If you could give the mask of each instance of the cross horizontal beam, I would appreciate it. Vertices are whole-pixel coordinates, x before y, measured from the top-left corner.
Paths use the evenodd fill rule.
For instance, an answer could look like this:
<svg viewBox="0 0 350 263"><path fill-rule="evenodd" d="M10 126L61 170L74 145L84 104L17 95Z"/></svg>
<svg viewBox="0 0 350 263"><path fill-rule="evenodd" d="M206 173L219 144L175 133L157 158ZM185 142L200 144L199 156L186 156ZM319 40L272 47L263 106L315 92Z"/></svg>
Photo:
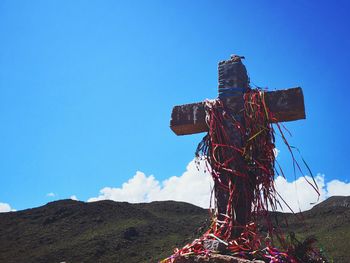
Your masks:
<svg viewBox="0 0 350 263"><path fill-rule="evenodd" d="M268 108L273 113L277 120L276 122L283 122L301 119L305 119L305 110L303 94L301 87L289 89L265 92L265 101ZM183 135L199 133L208 131L208 127L205 121L205 115L204 102L199 102L197 103L187 104L174 107L172 111L170 127L176 135ZM240 112L242 109L242 103L235 103L235 100L242 100L242 98L232 97L228 97L228 106L236 112Z"/></svg>

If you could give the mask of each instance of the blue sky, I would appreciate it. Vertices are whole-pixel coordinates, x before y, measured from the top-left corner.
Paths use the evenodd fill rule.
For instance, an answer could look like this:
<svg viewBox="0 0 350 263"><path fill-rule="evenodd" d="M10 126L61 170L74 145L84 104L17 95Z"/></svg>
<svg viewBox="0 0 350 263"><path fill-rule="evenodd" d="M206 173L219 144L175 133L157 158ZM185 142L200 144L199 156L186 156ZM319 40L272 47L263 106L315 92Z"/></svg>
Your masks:
<svg viewBox="0 0 350 263"><path fill-rule="evenodd" d="M54 199L68 198L75 194L81 201L96 196L103 187L120 187L139 171L163 181L172 176L181 176L194 156L195 147L204 134L177 137L168 129L172 106L217 97L217 63L233 54L244 55L252 83L272 90L298 86L304 89L307 119L285 124L294 136L288 141L299 148L315 174L323 174L326 182L336 180L349 183L348 161L350 114L348 87L350 52L348 3L341 1L332 4L328 1L120 1L0 1L0 121L2 125L0 132L0 202L10 204L12 208L21 209L38 206ZM289 157L283 146L278 144L280 162L284 165L288 180L294 180ZM46 195L54 192L53 198Z"/></svg>

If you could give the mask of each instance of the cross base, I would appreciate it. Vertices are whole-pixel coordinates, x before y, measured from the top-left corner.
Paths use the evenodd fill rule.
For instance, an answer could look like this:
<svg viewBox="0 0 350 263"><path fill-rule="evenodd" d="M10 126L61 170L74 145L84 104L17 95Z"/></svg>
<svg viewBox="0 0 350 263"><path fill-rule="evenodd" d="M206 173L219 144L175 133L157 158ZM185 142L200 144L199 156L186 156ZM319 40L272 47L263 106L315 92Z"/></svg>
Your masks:
<svg viewBox="0 0 350 263"><path fill-rule="evenodd" d="M254 260L252 261L235 257L230 256L226 255L214 254L210 256L210 258L203 256L183 256L175 258L174 263L264 263L264 261L258 260Z"/></svg>

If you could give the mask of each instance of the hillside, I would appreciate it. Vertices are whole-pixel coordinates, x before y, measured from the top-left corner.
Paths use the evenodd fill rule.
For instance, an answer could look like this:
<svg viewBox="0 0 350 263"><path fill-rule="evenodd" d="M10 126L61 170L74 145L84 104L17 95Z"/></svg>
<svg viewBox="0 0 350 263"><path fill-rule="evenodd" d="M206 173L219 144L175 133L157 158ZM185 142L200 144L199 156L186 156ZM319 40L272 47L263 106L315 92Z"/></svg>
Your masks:
<svg viewBox="0 0 350 263"><path fill-rule="evenodd" d="M124 202L102 201L91 203L69 200L61 200L36 208L21 211L0 214L0 262L68 262L127 262L155 262L171 254L174 247L183 245L199 235L204 230L207 223L208 212L191 204L169 201L138 204L131 204ZM350 258L348 254L350 235L350 209L349 205L350 197L332 197L308 211L303 213L303 221L298 220L295 215L276 213L277 218L287 217L289 224L287 231L295 231L300 238L315 234L319 240L319 244L335 262L350 262Z"/></svg>

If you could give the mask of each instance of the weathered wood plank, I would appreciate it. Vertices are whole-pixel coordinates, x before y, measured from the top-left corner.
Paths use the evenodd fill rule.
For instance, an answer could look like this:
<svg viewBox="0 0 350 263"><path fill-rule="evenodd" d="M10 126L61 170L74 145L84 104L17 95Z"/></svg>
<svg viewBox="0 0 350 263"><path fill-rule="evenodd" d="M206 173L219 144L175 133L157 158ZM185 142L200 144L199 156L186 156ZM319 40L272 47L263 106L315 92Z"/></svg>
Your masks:
<svg viewBox="0 0 350 263"><path fill-rule="evenodd" d="M282 90L265 92L265 98L267 106L271 112L273 112L276 117L278 122L283 122L297 120L306 118L303 94L301 87ZM173 107L170 124L170 128L178 135L184 135L205 132L208 130L205 120L204 102L197 103L193 103ZM228 99L228 103L235 104L234 102L235 98L232 97ZM235 105L233 108L238 112L243 108ZM231 108L232 108L232 105L227 105Z"/></svg>

